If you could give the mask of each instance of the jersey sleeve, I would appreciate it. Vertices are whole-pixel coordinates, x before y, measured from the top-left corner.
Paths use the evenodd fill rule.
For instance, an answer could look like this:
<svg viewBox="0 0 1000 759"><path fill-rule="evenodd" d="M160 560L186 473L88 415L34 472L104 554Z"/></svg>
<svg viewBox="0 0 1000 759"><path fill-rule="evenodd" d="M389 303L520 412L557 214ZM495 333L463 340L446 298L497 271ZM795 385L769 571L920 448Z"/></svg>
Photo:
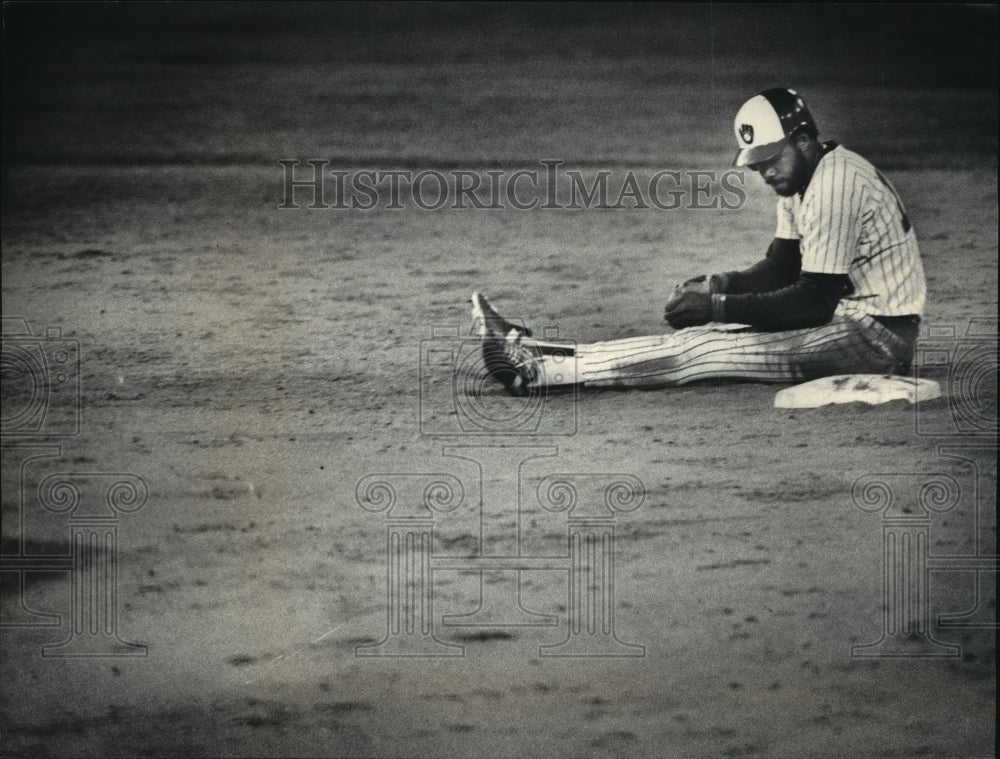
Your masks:
<svg viewBox="0 0 1000 759"><path fill-rule="evenodd" d="M796 240L800 239L795 220L793 202L791 198L781 198L777 204L777 220L775 237L781 239Z"/></svg>
<svg viewBox="0 0 1000 759"><path fill-rule="evenodd" d="M867 189L865 180L859 173L843 162L832 162L821 172L817 172L803 198L800 216L802 271L825 274L847 274L856 255L863 230L862 216Z"/></svg>

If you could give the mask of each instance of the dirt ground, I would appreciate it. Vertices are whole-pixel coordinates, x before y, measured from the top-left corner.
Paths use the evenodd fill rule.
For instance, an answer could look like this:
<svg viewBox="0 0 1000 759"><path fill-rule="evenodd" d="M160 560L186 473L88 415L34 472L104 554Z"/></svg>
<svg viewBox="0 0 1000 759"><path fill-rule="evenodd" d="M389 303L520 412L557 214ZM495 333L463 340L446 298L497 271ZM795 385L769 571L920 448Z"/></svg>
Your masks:
<svg viewBox="0 0 1000 759"><path fill-rule="evenodd" d="M996 8L869 10L852 7L550 8L191 6L48 11L6 5L3 212L4 417L14 418L24 398L8 335L19 318L46 340L79 346L79 394L55 394L39 435L4 426L0 753L5 757L260 756L373 757L982 757L995 755L995 581L987 570L996 554L997 92ZM693 274L744 267L759 258L773 233L773 194L749 174L739 209L421 210L284 209L282 159L325 159L336 169L532 170L551 157L584 171L726 170L734 152L730 118L745 97L778 81L802 89L825 136L863 152L893 180L917 230L929 283L922 352L914 371L941 383L947 397L914 408L904 402L791 411L773 408L776 386L725 383L656 391L587 391L547 397L517 434L432 434L476 407L500 420L522 415L525 403L490 388L475 399L431 376L426 351L465 343L469 292L480 288L507 314L581 342L665 331L661 307L672 284ZM539 483L555 473L576 473L583 501L598 499L592 483L627 474L642 483L642 504L615 517L613 634L642 655L614 658L540 655L569 636L568 567L522 570L519 596L515 571L433 571L433 634L462 656L385 658L355 655L387 636L387 516L360 508L355 490L372 475L455 478L465 496L453 512L434 513L434 561L503 548L522 556L565 557L568 516L539 507ZM19 571L18 556L69 555L72 516L39 506L44 478L63 472L134 474L149 488L144 505L117 520L117 549L103 551L117 571L116 635L147 655L62 659L42 652L72 635L71 570ZM883 603L883 535L894 528L855 488L873 478L896 487L895 515L927 538L911 549L931 561L925 607ZM483 592L558 620L557 626L446 626L442 616L474 612ZM885 631L884 607L925 623L893 658L859 655ZM935 481L956 489L928 512L917 491ZM58 625L17 627L27 610L59 615ZM969 370L955 358L971 347L993 357Z"/></svg>

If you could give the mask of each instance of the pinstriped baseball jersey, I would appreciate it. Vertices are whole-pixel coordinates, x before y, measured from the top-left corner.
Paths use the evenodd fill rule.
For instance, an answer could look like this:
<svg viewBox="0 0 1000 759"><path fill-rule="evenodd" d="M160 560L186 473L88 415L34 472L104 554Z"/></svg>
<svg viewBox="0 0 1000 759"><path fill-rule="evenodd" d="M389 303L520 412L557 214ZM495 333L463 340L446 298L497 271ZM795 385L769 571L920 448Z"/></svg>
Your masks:
<svg viewBox="0 0 1000 759"><path fill-rule="evenodd" d="M800 240L803 272L849 275L854 287L853 294L843 297L837 312L888 316L921 315L925 304L926 286L917 241L904 207L892 185L863 157L838 145L821 158L803 195L784 197L778 200L776 237Z"/></svg>

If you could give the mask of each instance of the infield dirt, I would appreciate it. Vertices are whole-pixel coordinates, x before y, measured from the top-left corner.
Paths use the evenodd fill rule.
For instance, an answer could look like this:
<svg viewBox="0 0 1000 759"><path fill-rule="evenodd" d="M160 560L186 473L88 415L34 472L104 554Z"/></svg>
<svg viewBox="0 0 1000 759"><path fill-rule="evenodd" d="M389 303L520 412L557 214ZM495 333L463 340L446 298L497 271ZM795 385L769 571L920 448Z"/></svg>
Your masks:
<svg viewBox="0 0 1000 759"><path fill-rule="evenodd" d="M802 90L825 136L863 153L893 180L918 232L930 290L924 328L959 346L971 319L997 319L996 8L873 10L849 7L508 8L201 5L47 11L42 6L5 6L2 313L80 344L80 434L26 438L4 434L3 554L68 553L67 519L37 506L38 483L56 472L135 473L149 486L147 503L118 523L118 635L149 648L145 658L56 659L40 653L69 635L69 572L28 572L20 600L14 563L4 564L4 622L26 607L62 615L62 627L3 629L1 751L4 756L695 757L991 756L995 745L995 629L941 626L938 616L977 610L979 622L995 620L995 582L960 557L996 556L996 447L995 332L992 372L963 383L946 363L917 365L950 395L919 410L902 403L790 411L773 409L774 385L723 384L667 390L586 392L546 398L541 431L505 438L427 435L428 412L460 415L472 401L502 419L522 408L496 389L473 401L423 383L422 348L446 326L468 330L468 295L479 288L507 315L582 342L665 331L661 308L675 281L754 263L773 235L773 193L748 174L739 209L421 210L278 209L286 197L281 159L323 159L336 169L518 170L551 158L584 172L726 171L736 150L729 120L745 97L780 82ZM643 657L547 658L538 649L566 638L567 571L523 571L521 603L560 620L560 627L445 628L440 617L477 608L478 574L434 571L434 634L465 649L462 658L357 658L354 650L386 634L386 517L358 507L357 483L377 473L447 473L461 481L466 498L454 512L435 516L436 556L462 557L479 551L479 502L515 493L485 520L489 535L522 529L524 555L559 555L565 548L566 517L537 507L538 483L555 472L630 475L643 483L642 506L617 518L614 601L617 638L644 647ZM854 483L869 474L957 482L961 497L927 524L930 554L955 557L952 572L931 572L924 643L931 637L955 647L949 659L859 659L850 652L882 635L883 519L858 507ZM443 447L497 444L553 449L480 484L480 468ZM54 456L20 468L25 442L59 447ZM4 378L4 415L18 408L17 379ZM510 572L484 575L510 597L517 592ZM972 428L955 421L962 408L974 410ZM575 434L548 435L550 420Z"/></svg>

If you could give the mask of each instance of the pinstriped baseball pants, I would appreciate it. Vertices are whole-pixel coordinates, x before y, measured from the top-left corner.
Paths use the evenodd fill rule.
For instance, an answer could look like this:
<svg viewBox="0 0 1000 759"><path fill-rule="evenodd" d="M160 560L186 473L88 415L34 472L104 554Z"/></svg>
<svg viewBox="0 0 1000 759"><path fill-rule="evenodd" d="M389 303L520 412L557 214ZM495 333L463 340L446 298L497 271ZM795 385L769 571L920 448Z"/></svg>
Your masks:
<svg viewBox="0 0 1000 759"><path fill-rule="evenodd" d="M594 387L639 387L678 386L706 380L728 379L774 383L801 381L839 374L864 373L892 373L906 370L912 357L913 345L868 315L837 315L827 324L818 327L786 331L768 332L741 325L714 324L680 330L674 333L623 339L575 346L575 368L552 356L542 357L537 384L551 386L575 382Z"/></svg>

